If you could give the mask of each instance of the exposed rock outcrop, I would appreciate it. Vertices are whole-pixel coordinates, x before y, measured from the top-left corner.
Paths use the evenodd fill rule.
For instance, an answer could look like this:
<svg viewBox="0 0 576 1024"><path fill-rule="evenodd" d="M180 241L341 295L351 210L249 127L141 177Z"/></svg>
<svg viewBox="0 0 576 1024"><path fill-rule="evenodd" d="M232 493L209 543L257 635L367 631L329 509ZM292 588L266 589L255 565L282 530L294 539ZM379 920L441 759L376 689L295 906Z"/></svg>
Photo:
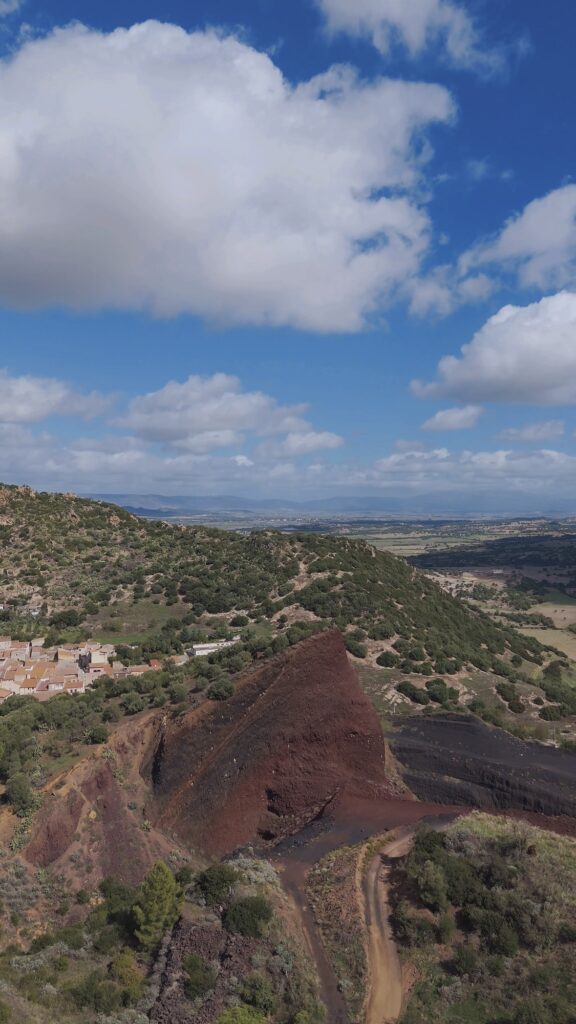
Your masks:
<svg viewBox="0 0 576 1024"><path fill-rule="evenodd" d="M148 815L159 829L210 854L221 855L249 842L278 840L309 822L343 794L386 796L389 792L385 772L385 747L378 717L363 691L348 658L341 635L335 631L314 636L261 665L257 665L236 681L235 695L224 704L214 705L200 713L192 711L179 723L167 723L148 760L147 771L155 795Z"/></svg>

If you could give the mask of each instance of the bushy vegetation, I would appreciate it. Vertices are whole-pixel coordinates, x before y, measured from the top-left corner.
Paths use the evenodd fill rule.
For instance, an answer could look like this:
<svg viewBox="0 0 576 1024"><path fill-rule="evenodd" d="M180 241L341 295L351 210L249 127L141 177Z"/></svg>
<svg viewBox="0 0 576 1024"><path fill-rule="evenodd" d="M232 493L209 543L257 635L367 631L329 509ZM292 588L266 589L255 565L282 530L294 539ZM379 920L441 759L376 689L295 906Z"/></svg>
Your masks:
<svg viewBox="0 0 576 1024"><path fill-rule="evenodd" d="M185 985L186 994L192 999L200 998L205 996L214 988L217 978L217 972L213 966L209 964L201 957L195 954L191 954L184 960L183 967L186 976Z"/></svg>
<svg viewBox="0 0 576 1024"><path fill-rule="evenodd" d="M198 875L196 884L207 905L213 907L224 905L229 901L240 876L237 870L226 864L214 864Z"/></svg>
<svg viewBox="0 0 576 1024"><path fill-rule="evenodd" d="M452 825L445 834L424 827L417 834L412 852L396 875L395 930L408 958L419 961L420 978L403 1018L404 1024L444 1024L448 1022L491 1024L496 1020L517 1023L534 1020L546 1024L569 1024L573 1019L576 991L574 914L576 910L576 843L524 825L476 814Z"/></svg>
<svg viewBox="0 0 576 1024"><path fill-rule="evenodd" d="M262 933L265 926L272 919L272 909L270 904L262 895L244 897L234 901L227 908L223 917L223 923L228 931L248 937L258 938Z"/></svg>

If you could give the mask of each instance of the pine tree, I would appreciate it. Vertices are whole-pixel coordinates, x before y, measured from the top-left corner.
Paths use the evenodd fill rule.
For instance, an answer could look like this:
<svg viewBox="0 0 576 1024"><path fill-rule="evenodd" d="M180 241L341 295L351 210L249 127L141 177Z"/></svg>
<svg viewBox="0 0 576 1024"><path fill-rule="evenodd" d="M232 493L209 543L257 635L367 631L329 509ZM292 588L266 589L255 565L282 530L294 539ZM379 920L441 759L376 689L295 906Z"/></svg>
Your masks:
<svg viewBox="0 0 576 1024"><path fill-rule="evenodd" d="M180 913L182 894L174 875L164 862L160 861L153 866L142 885L133 909L135 921L135 936L142 948L149 952L158 946L165 931L175 923Z"/></svg>

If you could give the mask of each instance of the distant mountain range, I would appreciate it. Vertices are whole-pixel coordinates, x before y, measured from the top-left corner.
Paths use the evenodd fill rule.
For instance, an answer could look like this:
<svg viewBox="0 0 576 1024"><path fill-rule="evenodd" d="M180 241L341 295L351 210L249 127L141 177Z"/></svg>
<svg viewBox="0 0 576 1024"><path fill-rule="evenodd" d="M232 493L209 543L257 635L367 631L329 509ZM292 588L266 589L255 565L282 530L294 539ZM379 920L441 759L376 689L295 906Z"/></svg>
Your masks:
<svg viewBox="0 0 576 1024"><path fill-rule="evenodd" d="M554 518L576 514L576 503L567 499L556 499L548 504L542 504L532 495L522 494L501 496L492 494L456 495L450 496L439 493L415 496L345 496L297 501L286 499L271 499L225 495L206 496L202 495L168 496L153 494L91 494L86 497L113 503L140 514L165 515L197 515L205 513L256 513L333 516L338 515L422 516L455 515L469 517L485 515L506 516L538 516Z"/></svg>

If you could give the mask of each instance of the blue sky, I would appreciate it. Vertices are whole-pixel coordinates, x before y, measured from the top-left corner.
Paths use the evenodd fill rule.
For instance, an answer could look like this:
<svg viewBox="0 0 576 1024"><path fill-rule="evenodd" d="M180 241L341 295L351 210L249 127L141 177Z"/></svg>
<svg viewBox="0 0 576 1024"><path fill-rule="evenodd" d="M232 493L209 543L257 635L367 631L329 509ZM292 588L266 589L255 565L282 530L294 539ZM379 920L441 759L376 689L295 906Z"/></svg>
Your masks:
<svg viewBox="0 0 576 1024"><path fill-rule="evenodd" d="M2 58L0 69L0 479L87 492L227 493L303 498L338 494L407 495L424 506L429 493L471 504L488 493L496 506L541 510L576 498L576 171L573 112L576 9L569 0L555 0L554 16L537 0L290 0L215 0L191 3L48 3L0 1Z"/></svg>

